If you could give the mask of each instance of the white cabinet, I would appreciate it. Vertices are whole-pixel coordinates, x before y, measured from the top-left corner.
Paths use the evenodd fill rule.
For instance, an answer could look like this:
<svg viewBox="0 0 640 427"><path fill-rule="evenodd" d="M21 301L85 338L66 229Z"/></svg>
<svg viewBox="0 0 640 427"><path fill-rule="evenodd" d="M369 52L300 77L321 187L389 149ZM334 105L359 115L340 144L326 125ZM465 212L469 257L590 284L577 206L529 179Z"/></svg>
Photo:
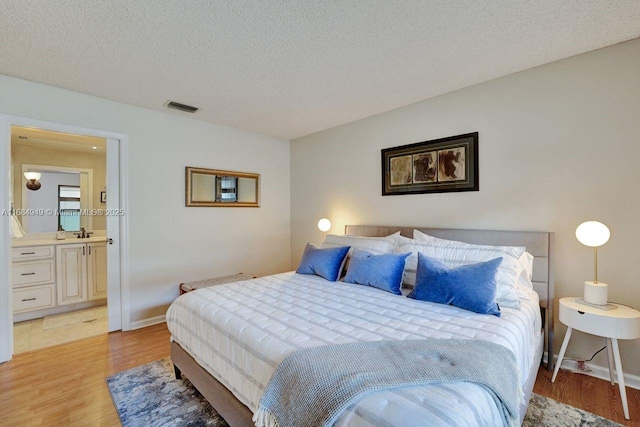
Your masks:
<svg viewBox="0 0 640 427"><path fill-rule="evenodd" d="M84 301L102 299L107 298L106 256L106 243L102 242L57 245L56 252L57 276L56 281L58 305L72 304Z"/></svg>
<svg viewBox="0 0 640 427"><path fill-rule="evenodd" d="M55 273L54 246L34 246L30 247L12 248L12 266L11 271L13 312L18 313L33 310L55 307L54 287Z"/></svg>
<svg viewBox="0 0 640 427"><path fill-rule="evenodd" d="M106 244L105 242L87 243L88 260L87 258L88 292L88 298L91 300L107 298L107 267Z"/></svg>
<svg viewBox="0 0 640 427"><path fill-rule="evenodd" d="M87 285L87 259L86 255L87 249L85 244L80 244L70 244L58 245L56 248L56 264L57 274L56 278L58 305L62 305L71 304L88 300Z"/></svg>
<svg viewBox="0 0 640 427"><path fill-rule="evenodd" d="M20 321L38 317L42 317L43 313L60 313L57 308L79 303L91 304L89 302L107 298L107 267L106 242L77 242L67 240L46 245L12 247L12 287L13 313L20 315Z"/></svg>

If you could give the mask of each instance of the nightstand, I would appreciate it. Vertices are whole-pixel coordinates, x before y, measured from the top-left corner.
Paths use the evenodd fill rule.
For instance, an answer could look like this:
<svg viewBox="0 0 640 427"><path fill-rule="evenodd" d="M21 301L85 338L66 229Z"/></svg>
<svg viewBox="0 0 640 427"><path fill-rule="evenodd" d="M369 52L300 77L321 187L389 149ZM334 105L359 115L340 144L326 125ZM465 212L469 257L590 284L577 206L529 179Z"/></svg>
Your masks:
<svg viewBox="0 0 640 427"><path fill-rule="evenodd" d="M604 310L576 302L581 298L573 297L559 299L559 318L568 328L562 344L551 381L554 382L565 354L573 329L606 338L607 354L611 383L615 385L614 374L614 362L618 381L625 418L629 420L629 413L621 361L617 339L636 339L640 337L640 311L627 306L609 303L617 308L610 310Z"/></svg>

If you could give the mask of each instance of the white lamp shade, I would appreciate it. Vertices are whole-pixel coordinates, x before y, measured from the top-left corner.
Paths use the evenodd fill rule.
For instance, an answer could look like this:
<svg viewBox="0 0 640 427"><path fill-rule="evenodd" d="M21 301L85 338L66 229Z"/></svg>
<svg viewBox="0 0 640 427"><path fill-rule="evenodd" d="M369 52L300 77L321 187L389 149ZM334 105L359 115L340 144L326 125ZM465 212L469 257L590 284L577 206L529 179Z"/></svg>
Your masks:
<svg viewBox="0 0 640 427"><path fill-rule="evenodd" d="M328 231L331 227L331 222L327 218L323 218L318 221L318 228L323 232L324 232Z"/></svg>
<svg viewBox="0 0 640 427"><path fill-rule="evenodd" d="M24 175L28 180L39 180L41 177L41 173L35 172L25 172Z"/></svg>
<svg viewBox="0 0 640 427"><path fill-rule="evenodd" d="M607 226L597 221L588 221L579 225L576 230L576 238L584 245L592 247L597 247L605 244L610 239L610 231Z"/></svg>

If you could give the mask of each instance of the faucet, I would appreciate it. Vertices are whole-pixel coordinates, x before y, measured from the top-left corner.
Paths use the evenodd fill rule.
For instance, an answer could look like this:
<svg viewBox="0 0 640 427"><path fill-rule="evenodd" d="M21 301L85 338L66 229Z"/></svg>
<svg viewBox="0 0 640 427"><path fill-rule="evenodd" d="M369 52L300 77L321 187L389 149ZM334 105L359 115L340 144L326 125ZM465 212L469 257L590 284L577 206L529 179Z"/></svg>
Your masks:
<svg viewBox="0 0 640 427"><path fill-rule="evenodd" d="M80 232L74 232L73 234L78 236L78 239L83 238L89 238L93 232L87 232L84 227L81 227L81 228Z"/></svg>

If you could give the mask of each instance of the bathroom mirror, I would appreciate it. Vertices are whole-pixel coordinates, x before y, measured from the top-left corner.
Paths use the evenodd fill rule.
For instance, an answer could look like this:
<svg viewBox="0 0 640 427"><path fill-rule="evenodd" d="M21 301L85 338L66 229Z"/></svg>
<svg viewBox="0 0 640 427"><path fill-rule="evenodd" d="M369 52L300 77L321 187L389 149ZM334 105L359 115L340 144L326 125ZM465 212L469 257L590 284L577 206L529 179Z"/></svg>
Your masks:
<svg viewBox="0 0 640 427"><path fill-rule="evenodd" d="M16 126L11 126L11 160L10 197L15 218L27 234L55 234L59 227L70 233L78 232L82 227L89 231L106 229L105 203L100 201L100 191L106 191L107 160L106 155L106 139L90 137ZM29 186L25 174L38 174L37 185L33 183Z"/></svg>
<svg viewBox="0 0 640 427"><path fill-rule="evenodd" d="M26 233L49 233L56 232L59 227L68 232L77 232L83 227L88 230L93 230L97 223L104 227L104 218L101 213L89 213L96 206L93 202L94 185L92 169L71 168L54 166L22 164L22 170L26 172L36 172L40 174L41 187L36 191L29 190L26 185L26 178L19 176L15 177L16 184L14 199L14 206Z"/></svg>
<svg viewBox="0 0 640 427"><path fill-rule="evenodd" d="M260 174L190 167L186 167L186 207L259 207L260 185Z"/></svg>

